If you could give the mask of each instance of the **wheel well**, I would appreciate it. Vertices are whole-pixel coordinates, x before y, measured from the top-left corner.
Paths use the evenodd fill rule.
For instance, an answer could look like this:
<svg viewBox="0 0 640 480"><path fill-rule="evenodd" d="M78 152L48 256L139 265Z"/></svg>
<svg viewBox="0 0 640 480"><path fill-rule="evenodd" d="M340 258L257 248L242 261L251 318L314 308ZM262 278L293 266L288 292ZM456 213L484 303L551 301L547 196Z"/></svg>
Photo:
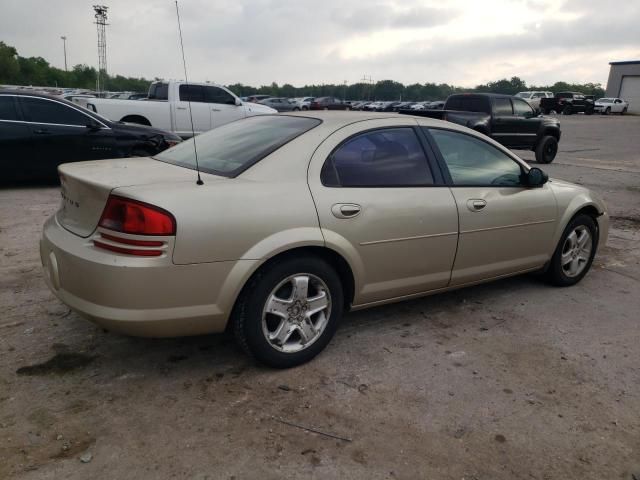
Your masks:
<svg viewBox="0 0 640 480"><path fill-rule="evenodd" d="M139 124L144 125L151 126L151 124L148 119L142 116L138 115L127 115L121 119L122 122L126 122Z"/></svg>
<svg viewBox="0 0 640 480"><path fill-rule="evenodd" d="M559 134L558 130L552 128L548 128L544 130L543 131L542 136L551 136L555 137L559 142Z"/></svg>
<svg viewBox="0 0 640 480"><path fill-rule="evenodd" d="M339 276L343 285L344 292L345 310L348 310L353 300L355 288L355 282L353 273L347 261L339 254L333 250L325 247L310 246L291 249L278 254L270 258L257 269L246 282L236 300L236 304L244 292L245 287L249 284L252 278L271 265L289 258L305 255L309 255L318 257L324 260L331 265L335 269Z"/></svg>
<svg viewBox="0 0 640 480"><path fill-rule="evenodd" d="M582 208L576 212L572 218L575 218L576 216L581 214L585 214L591 216L595 221L600 215L600 214L596 208L592 205L589 205ZM596 224L597 226L597 222L596 220Z"/></svg>

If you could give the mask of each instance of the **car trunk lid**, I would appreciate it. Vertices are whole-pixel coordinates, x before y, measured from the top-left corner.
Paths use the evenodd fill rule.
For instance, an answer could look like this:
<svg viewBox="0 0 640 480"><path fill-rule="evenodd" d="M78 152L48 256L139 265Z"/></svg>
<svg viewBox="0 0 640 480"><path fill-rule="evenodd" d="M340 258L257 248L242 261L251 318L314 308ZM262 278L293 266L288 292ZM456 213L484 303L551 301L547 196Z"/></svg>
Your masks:
<svg viewBox="0 0 640 480"><path fill-rule="evenodd" d="M92 161L63 164L58 168L61 184L61 206L56 215L59 223L67 230L82 237L89 237L97 226L109 196L115 188L128 186L183 182L196 182L196 173L192 170L162 162L149 158L129 158L124 159Z"/></svg>

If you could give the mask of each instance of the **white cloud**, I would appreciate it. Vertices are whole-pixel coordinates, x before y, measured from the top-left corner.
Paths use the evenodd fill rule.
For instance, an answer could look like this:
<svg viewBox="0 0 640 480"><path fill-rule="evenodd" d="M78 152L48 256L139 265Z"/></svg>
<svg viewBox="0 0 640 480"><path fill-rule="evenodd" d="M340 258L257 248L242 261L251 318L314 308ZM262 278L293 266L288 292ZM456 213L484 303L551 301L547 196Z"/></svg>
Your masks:
<svg viewBox="0 0 640 480"><path fill-rule="evenodd" d="M367 73L378 79L389 78L406 83L436 81L470 86L505 76L517 75L531 83L545 83L559 80L605 82L608 72L608 61L640 57L637 30L640 19L640 3L621 1L614 10L605 0L483 0L451 0L446 2L425 0L240 0L181 0L180 5L190 78L226 83L241 82L254 85L289 82L294 84L355 82ZM182 78L174 2L170 0L103 0L110 8L107 32L109 72L133 76ZM70 64L84 63L96 65L96 36L91 1L5 0L0 18L0 40L16 47L22 56L42 56L55 66L63 66L61 34L66 36Z"/></svg>

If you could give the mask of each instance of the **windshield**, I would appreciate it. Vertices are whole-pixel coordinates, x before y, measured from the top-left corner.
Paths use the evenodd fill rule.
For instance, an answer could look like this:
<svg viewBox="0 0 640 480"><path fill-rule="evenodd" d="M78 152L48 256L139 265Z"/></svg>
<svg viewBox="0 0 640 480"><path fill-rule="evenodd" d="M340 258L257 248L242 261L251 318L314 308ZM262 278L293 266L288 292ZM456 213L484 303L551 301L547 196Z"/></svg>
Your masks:
<svg viewBox="0 0 640 480"><path fill-rule="evenodd" d="M514 96L522 98L527 99L531 98L532 94L531 92L519 92Z"/></svg>
<svg viewBox="0 0 640 480"><path fill-rule="evenodd" d="M235 177L251 166L290 141L321 123L318 119L302 117L267 115L259 115L240 120L227 124L195 137L195 143L197 148L199 168L204 172L230 177ZM194 143L192 138L152 158L165 162L189 168L195 169Z"/></svg>

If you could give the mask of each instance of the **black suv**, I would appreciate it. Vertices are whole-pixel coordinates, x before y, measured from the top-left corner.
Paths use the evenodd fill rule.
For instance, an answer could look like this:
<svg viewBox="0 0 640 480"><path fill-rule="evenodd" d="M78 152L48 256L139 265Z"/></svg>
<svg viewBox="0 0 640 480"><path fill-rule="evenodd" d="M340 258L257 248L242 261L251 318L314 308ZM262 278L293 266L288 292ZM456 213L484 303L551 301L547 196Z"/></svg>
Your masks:
<svg viewBox="0 0 640 480"><path fill-rule="evenodd" d="M63 163L87 160L153 155L180 142L180 137L168 132L145 126L114 122L61 98L35 93L16 91L0 91L0 155L3 161L1 178L5 181L48 180L57 179L57 166Z"/></svg>
<svg viewBox="0 0 640 480"><path fill-rule="evenodd" d="M594 96L592 95L586 95L576 92L559 92L552 98L542 98L540 102L540 108L546 115L553 111L567 115L574 113L583 112L587 115L593 114L595 109Z"/></svg>
<svg viewBox="0 0 640 480"><path fill-rule="evenodd" d="M442 110L405 110L400 113L439 119L457 123L487 135L510 149L533 150L539 163L549 163L553 161L556 155L561 134L560 125L557 119L552 117L538 116L530 105L520 98L507 95L495 94L456 94L448 97Z"/></svg>

